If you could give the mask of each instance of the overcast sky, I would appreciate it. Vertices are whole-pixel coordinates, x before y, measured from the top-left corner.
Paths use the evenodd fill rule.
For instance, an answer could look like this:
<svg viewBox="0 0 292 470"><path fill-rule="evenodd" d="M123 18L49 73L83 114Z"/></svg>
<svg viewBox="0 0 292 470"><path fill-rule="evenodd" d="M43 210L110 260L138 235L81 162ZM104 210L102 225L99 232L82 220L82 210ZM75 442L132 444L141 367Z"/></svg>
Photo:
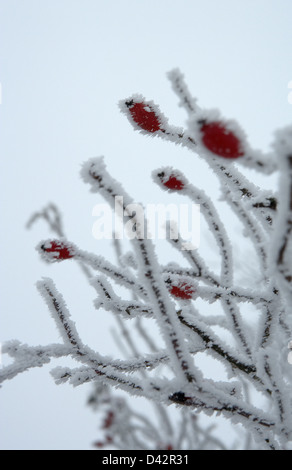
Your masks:
<svg viewBox="0 0 292 470"><path fill-rule="evenodd" d="M267 150L272 141L274 130L291 123L292 106L288 101L288 84L292 79L292 4L290 0L106 0L0 0L0 80L2 87L2 103L0 107L1 251L0 342L16 338L25 343L36 345L57 342L59 338L53 323L35 288L35 282L43 276L52 277L65 297L84 341L107 355L113 351L105 339L110 323L106 316L98 319L92 305L93 294L79 274L77 266L48 266L40 261L34 248L37 243L50 235L45 223L39 223L29 232L25 230L25 223L33 211L42 208L50 201L57 203L62 211L67 236L83 248L114 258L109 243L95 241L91 231L93 223L92 208L101 200L90 192L79 176L81 163L94 156L102 155L114 177L119 179L137 201L157 203L165 199L152 183L150 175L153 168L165 165L179 166L197 184L212 194L213 180L204 164L186 150L136 134L118 108L117 101L137 92L156 102L174 125L182 126L186 117L171 89L165 73L179 66L201 107L219 108L224 116L237 119L246 131L252 146ZM0 392L0 448L5 449L61 449L88 448L97 435L97 422L93 414L84 406L90 386L73 390L68 385L56 387L49 374L50 366L23 375L4 385ZM257 178L260 185L274 184L274 179ZM97 326L92 328L93 317Z"/></svg>

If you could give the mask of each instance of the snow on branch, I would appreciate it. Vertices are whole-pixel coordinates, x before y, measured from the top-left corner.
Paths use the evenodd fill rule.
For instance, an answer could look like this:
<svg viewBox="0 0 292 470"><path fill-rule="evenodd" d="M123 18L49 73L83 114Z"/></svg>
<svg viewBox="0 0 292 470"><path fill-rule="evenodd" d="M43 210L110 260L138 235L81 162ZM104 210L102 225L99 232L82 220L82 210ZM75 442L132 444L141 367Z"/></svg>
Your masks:
<svg viewBox="0 0 292 470"><path fill-rule="evenodd" d="M76 368L58 367L51 371L56 384L68 382L74 386L93 381L95 389L90 403L106 413L103 425L104 440L95 442L97 448L113 445L117 448L161 448L171 450L189 445L193 448L225 448L224 444L213 436L211 429L203 429L197 417L198 413L222 415L234 424L240 424L248 436L252 436L252 448L267 449L288 449L292 440L292 405L291 398L292 370L287 358L287 344L291 342L292 268L292 127L278 132L272 151L267 155L251 148L243 131L236 121L223 118L218 110L202 110L190 92L180 71L176 68L167 75L188 119L186 129L172 125L156 104L137 93L118 103L135 131L186 147L197 157L203 158L218 178L222 196L220 200L230 207L235 220L241 222L244 234L254 249L254 258L249 260L259 271L258 279L245 287L235 280L238 273L238 254L216 203L205 190L194 186L179 169L170 167L155 168L151 178L163 190L177 197L183 196L191 204L199 204L208 229L216 242L220 269L218 274L205 260L198 249L193 246L176 230L172 221L167 223L169 257L174 248L187 266L170 261L161 265L154 240L144 235L147 222L144 211L132 211L135 202L122 186L108 171L103 157L93 158L83 165L81 174L84 181L89 184L92 192L101 194L114 211L118 209L123 218L132 221L131 252L124 253L119 239L114 242L118 262L111 263L101 255L87 252L65 237L60 212L53 203L31 217L28 227L40 219L45 220L56 237L41 241L36 248L40 256L49 263L78 263L96 294L93 305L105 315L112 313L120 330L115 339L128 357L124 359L103 356L83 343L63 297L51 279L45 278L36 284L62 337L60 344L32 347L13 341L4 345L3 352L12 358L13 363L0 370L0 383L27 370L47 364L54 358L69 356L78 364ZM124 400L112 393L111 387L122 389L127 393L151 400L161 423L156 427L144 413L138 413ZM279 184L277 192L262 190L239 170L240 165L267 175L278 172ZM169 405L176 405L180 411L180 425L173 425ZM150 333L153 323L157 324L163 345L158 346ZM149 350L146 354L135 342L137 336ZM208 361L212 362L212 375L206 373Z"/></svg>
<svg viewBox="0 0 292 470"><path fill-rule="evenodd" d="M292 127L289 127L276 134L275 149L279 155L281 175L280 183L281 191L279 197L279 209L276 221L276 226L273 237L273 244L272 249L274 265L278 279L281 284L290 294L291 300L292 286L291 251L292 215Z"/></svg>

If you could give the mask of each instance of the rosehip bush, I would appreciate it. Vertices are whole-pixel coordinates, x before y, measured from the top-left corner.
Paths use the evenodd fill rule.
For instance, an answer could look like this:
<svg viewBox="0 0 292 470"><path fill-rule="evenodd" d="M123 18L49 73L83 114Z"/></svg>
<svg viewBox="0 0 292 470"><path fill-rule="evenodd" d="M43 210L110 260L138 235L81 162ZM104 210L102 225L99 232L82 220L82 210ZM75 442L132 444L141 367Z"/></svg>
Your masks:
<svg viewBox="0 0 292 470"><path fill-rule="evenodd" d="M152 178L159 188L175 196L200 205L201 214L217 246L218 270L207 263L199 248L190 247L179 233L166 240L185 262L180 264L171 260L171 249L167 266L159 262L154 241L141 238L138 228L141 222L137 214L131 217L137 233L131 240L131 253L126 256L116 240L117 263L111 263L102 255L87 252L66 239L56 220L52 221L45 210L32 220L44 216L59 238L41 242L36 248L46 262L65 261L78 262L94 290L93 306L104 315L111 311L120 327L119 341L124 340L131 356L123 359L106 356L84 344L62 296L51 279L39 281L37 286L53 317L62 339L58 345L32 347L13 341L4 345L3 352L11 356L14 362L0 370L0 383L26 370L46 364L52 360L70 355L79 367L58 367L51 372L57 384L68 382L75 386L90 382L96 386L90 403L106 414L101 427L105 437L95 442L96 447L185 449L224 448L224 444L198 421L198 415L221 416L245 433L249 448L269 450L290 449L292 444L292 369L287 360L287 345L291 343L292 267L292 203L292 126L277 132L269 155L254 150L236 122L224 119L218 111L201 109L187 87L179 70L173 70L168 76L181 105L187 113L187 128L173 126L154 102L146 100L142 95L134 95L120 102L120 108L136 131L185 147L197 158L202 158L218 178L221 193L220 206L204 190L193 185L180 170L169 167L153 170ZM117 195L121 196L121 208L126 215L128 205L134 203L133 199L107 170L103 157L91 159L83 165L81 175L94 193L99 193L114 210ZM110 387L120 388L130 396L143 397L154 405L159 421L155 426L148 418L147 413L138 413L124 400L117 399ZM277 174L279 182L277 192L261 189L243 173L246 168L260 172L261 176ZM224 202L231 209L234 219L240 221L244 229L244 236L238 232L235 245L220 211ZM253 249L253 256L245 254L246 264L253 274L246 284L240 283L242 262L237 248L247 238ZM163 343L157 346L151 334L155 324L158 328ZM147 352L135 346L136 335L149 347ZM181 420L173 423L173 405L181 412ZM209 305L214 306L215 314L210 313ZM124 320L131 326L127 330Z"/></svg>

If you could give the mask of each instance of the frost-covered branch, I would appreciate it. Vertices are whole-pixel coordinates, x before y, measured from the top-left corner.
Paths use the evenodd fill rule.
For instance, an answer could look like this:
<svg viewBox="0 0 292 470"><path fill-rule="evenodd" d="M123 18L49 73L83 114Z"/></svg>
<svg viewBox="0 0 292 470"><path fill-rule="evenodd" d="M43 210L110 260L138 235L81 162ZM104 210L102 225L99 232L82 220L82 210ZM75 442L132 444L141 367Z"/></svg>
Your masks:
<svg viewBox="0 0 292 470"><path fill-rule="evenodd" d="M134 128L142 134L160 138L169 143L185 146L196 157L204 159L219 181L222 202L231 208L234 219L240 222L245 236L253 248L249 261L257 271L257 276L245 288L238 280L238 253L216 202L204 189L195 187L180 170L169 167L157 168L152 174L153 181L170 194L184 197L191 204L199 204L208 229L216 242L219 273L205 260L200 251L181 236L172 220L166 223L167 242L188 266L172 262L162 264L154 241L149 235L145 212L137 210L134 200L107 170L103 157L93 158L83 165L82 177L94 193L99 193L122 218L127 229L131 223L131 252L124 253L119 239L113 241L118 263L111 263L103 256L85 251L65 237L60 214L55 205L51 204L31 217L28 226L40 219L44 219L57 238L41 241L36 248L46 262L78 262L95 293L94 307L105 315L111 313L116 321L115 341L126 354L124 359L103 356L83 343L62 296L51 279L44 279L37 284L61 335L62 344L32 347L15 342L6 343L3 350L14 362L0 370L0 383L34 367L40 367L55 358L69 356L75 360L77 367L57 367L51 372L57 384L68 382L74 386L92 382L95 388L90 403L106 413L103 426L104 439L95 443L97 448L108 446L125 449L171 449L192 448L226 448L213 434L213 429L201 426L197 413L221 415L234 424L239 424L251 438L248 444L249 448L270 449L285 449L291 446L292 435L291 366L283 355L292 336L291 308L292 294L292 132L291 127L278 133L271 153L265 154L253 149L240 126L233 120L227 120L216 110L203 110L190 92L180 71L176 69L168 74L172 87L188 117L186 128L173 126L155 103L137 94L119 102L120 108ZM141 397L151 402L159 419L158 427L143 413L137 412L132 405L112 393L110 387L118 388L130 395ZM279 172L278 191L263 190L243 174L246 167L266 175ZM171 404L180 410L179 426L172 423ZM152 328L158 326L161 343L152 337ZM213 366L211 377L207 372L209 360ZM141 342L149 351L141 351Z"/></svg>

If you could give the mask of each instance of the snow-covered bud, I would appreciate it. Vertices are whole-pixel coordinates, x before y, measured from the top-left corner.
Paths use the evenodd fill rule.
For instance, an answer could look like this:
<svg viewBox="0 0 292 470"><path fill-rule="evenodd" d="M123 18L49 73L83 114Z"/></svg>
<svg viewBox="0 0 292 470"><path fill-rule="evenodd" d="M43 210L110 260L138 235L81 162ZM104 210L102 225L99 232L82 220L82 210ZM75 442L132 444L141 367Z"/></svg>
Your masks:
<svg viewBox="0 0 292 470"><path fill-rule="evenodd" d="M244 155L244 153L241 141L234 131L225 124L219 121L208 122L204 120L199 121L201 137L203 143L206 148L211 152L219 156L226 158L235 159L240 157Z"/></svg>
<svg viewBox="0 0 292 470"><path fill-rule="evenodd" d="M41 255L46 261L53 262L60 261L68 259L73 258L75 254L75 250L73 246L65 241L59 240L49 240L42 242L37 246L37 250L39 251Z"/></svg>
<svg viewBox="0 0 292 470"><path fill-rule="evenodd" d="M159 170L155 170L152 174L153 180L165 189L172 191L180 191L184 189L188 182L184 176L181 172L172 168L168 167L169 168L163 168Z"/></svg>
<svg viewBox="0 0 292 470"><path fill-rule="evenodd" d="M154 133L158 131L165 131L167 121L160 111L158 106L154 103L146 100L142 95L133 95L132 97L119 103L121 111L125 113L129 120L136 129L145 131L148 133Z"/></svg>
<svg viewBox="0 0 292 470"><path fill-rule="evenodd" d="M133 119L136 124L144 130L152 133L157 131L161 129L161 124L158 117L153 109L149 104L141 102L135 102L131 100L125 103L128 108Z"/></svg>

